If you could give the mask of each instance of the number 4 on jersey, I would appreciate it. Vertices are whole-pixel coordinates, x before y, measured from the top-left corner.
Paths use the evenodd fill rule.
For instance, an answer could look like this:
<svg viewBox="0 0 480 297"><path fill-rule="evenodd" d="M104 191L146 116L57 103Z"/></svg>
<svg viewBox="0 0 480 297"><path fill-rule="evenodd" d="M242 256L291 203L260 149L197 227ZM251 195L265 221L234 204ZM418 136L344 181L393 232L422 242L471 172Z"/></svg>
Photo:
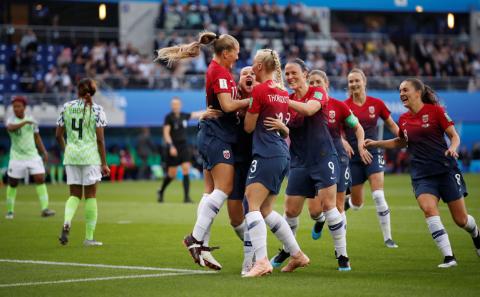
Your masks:
<svg viewBox="0 0 480 297"><path fill-rule="evenodd" d="M83 133L83 119L79 119L78 122L78 126L75 124L77 123L75 118L73 118L72 121L72 130L78 132L78 138L81 139L82 139Z"/></svg>

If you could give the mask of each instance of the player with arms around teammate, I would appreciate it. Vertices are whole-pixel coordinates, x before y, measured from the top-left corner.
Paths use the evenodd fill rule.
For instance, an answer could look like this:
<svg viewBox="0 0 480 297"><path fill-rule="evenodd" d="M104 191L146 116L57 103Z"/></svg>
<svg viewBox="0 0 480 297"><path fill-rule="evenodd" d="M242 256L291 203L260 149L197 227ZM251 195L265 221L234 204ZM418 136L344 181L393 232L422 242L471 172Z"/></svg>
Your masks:
<svg viewBox="0 0 480 297"><path fill-rule="evenodd" d="M409 111L401 115L399 119L400 132L398 137L390 140L378 141L366 139L366 147L399 148L407 147L411 158L411 176L413 188L417 202L424 213L429 230L434 240L444 257L444 262L437 266L443 269L457 265L446 230L441 221L438 203L441 198L447 204L450 212L456 224L467 231L472 237L478 256L480 256L480 232L474 218L468 214L465 204L464 198L467 194L465 182L456 162L458 155L457 150L460 144L460 139L455 129L454 124L444 109L440 106L436 95L431 88L416 78L408 78L400 84L400 98L403 104ZM451 143L449 148L443 135L447 135Z"/></svg>
<svg viewBox="0 0 480 297"><path fill-rule="evenodd" d="M303 267L309 264L309 259L301 250L288 224L282 216L272 209L273 205L289 166L289 157L288 147L284 138L285 132L271 125L266 126L264 121L274 117L283 121L289 119L288 108L288 93L284 90L280 61L276 52L269 49L257 51L252 67L259 85L255 86L252 92L252 101L245 117L244 130L249 133L253 132L253 158L247 178L245 195L248 201L249 211L246 215L247 231L249 235L255 255L256 261L251 270L246 273L244 277L257 277L271 273L273 268L267 257L267 237L266 224L284 245L287 251L292 255L292 259L282 271L290 272L299 267Z"/></svg>
<svg viewBox="0 0 480 297"><path fill-rule="evenodd" d="M67 178L67 183L70 188L70 196L66 202L64 223L59 240L62 245L66 245L74 216L81 198L85 197L85 213L86 229L84 246L101 246L102 242L94 240L94 235L97 219L97 203L96 196L97 184L103 176L108 176L110 172L106 162L104 134L104 127L108 124L102 107L93 102L93 97L96 91L96 84L92 79L84 78L77 84L78 99L65 103L62 111L57 121L56 137L59 144L64 153L64 162ZM67 138L66 144L63 136L66 131Z"/></svg>
<svg viewBox="0 0 480 297"><path fill-rule="evenodd" d="M350 168L352 180L351 195L351 199L347 199L345 206L345 210L351 208L358 211L363 205L364 198L363 189L363 185L367 179L370 184L379 222L382 232L385 246L389 248L396 248L399 246L392 240L390 218L390 210L386 201L384 191L384 166L383 151L371 148L369 151L372 156L372 162L365 164L359 151L364 149L358 147L357 139L355 133L352 129L346 129L346 137L350 146L347 151L351 158L350 163ZM367 96L366 91L367 78L361 69L355 68L350 71L347 78L350 97L345 102L359 121L365 132L365 138L378 140L378 134L377 122L380 117L393 135L398 135L398 127L390 115L390 112L382 100Z"/></svg>
<svg viewBox="0 0 480 297"><path fill-rule="evenodd" d="M338 171L337 190L336 202L337 208L342 215L346 223L346 218L344 208L346 190L350 185L350 180L349 157L344 147L344 142L343 135L346 128L354 129L361 159L364 164L369 164L372 160L372 156L364 147L364 131L358 120L345 103L329 96L328 97L328 103L324 109L324 113L327 115L328 128L333 141L334 145L339 157L339 162L340 170ZM329 81L325 72L320 70L314 70L309 73L309 82L310 86L321 87L328 91L329 87ZM312 237L315 241L320 238L325 219L324 215L318 217L312 230Z"/></svg>
<svg viewBox="0 0 480 297"><path fill-rule="evenodd" d="M163 135L165 143L167 147L167 155L166 160L167 170L167 174L164 179L161 187L158 193L158 202L162 203L164 200L164 192L171 181L175 179L177 168L180 164L182 170L183 177L184 203L191 203L192 201L189 195L189 190L190 184L189 177L189 173L191 165L190 161L191 155L187 141L186 127L187 128L189 119L198 119L205 113L202 111L187 113L181 111L182 105L180 98L174 97L171 101L171 112L166 115L163 128Z"/></svg>
<svg viewBox="0 0 480 297"><path fill-rule="evenodd" d="M26 174L32 175L36 185L36 189L41 205L41 217L47 217L52 216L56 213L52 210L48 209L48 194L45 182L45 169L44 165L48 160L48 155L40 136L38 126L32 117L25 114L27 102L25 97L19 96L15 96L12 101L14 115L7 119L6 124L7 130L11 140L10 159L8 167L8 183L6 197L7 212L6 219L14 219L14 206L19 180L24 178Z"/></svg>
<svg viewBox="0 0 480 297"><path fill-rule="evenodd" d="M206 74L206 106L223 111L223 115L217 118L206 118L200 122L200 130L197 136L199 151L205 162L204 167L210 172L215 190L203 196L198 207L196 223L191 234L185 237L184 242L195 262L202 266L207 266L214 269L222 268L202 259L202 250L209 252L209 248L203 247L203 242L214 219L232 191L234 176L234 155L232 151L232 146L236 141L236 111L248 107L249 99L236 100L237 88L230 71L238 58L239 44L235 38L228 34L224 34L219 36L211 32L204 32L199 35L198 41L187 44L164 48L157 51L157 60L163 60L172 63L181 59L199 56L201 45L207 45L213 48L214 55Z"/></svg>

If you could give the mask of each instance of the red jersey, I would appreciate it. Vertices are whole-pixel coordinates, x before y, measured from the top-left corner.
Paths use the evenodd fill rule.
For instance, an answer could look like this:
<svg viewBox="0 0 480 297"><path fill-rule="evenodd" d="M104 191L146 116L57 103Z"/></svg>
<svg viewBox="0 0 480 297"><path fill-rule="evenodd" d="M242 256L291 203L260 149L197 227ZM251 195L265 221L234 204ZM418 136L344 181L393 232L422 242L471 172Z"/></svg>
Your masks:
<svg viewBox="0 0 480 297"><path fill-rule="evenodd" d="M444 173L457 166L454 157L445 157L445 152L448 148L444 135L447 128L454 124L446 112L441 106L430 104L425 104L418 113L407 112L401 115L399 119L399 136L407 141L408 147L408 151L411 156L411 173L412 179L415 179Z"/></svg>
<svg viewBox="0 0 480 297"><path fill-rule="evenodd" d="M334 98L330 97L327 103L323 108L324 113L326 114L328 126L329 131L338 154L341 155L346 155L346 152L343 146L341 138L345 130L345 120L353 113L350 109L345 103Z"/></svg>

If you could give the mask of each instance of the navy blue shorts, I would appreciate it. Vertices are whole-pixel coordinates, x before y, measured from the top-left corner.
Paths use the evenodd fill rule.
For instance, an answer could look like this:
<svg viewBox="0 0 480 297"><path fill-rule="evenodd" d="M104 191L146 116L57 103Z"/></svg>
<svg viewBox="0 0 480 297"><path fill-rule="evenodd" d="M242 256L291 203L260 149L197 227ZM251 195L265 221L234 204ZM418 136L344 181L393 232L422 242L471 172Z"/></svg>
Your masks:
<svg viewBox="0 0 480 297"><path fill-rule="evenodd" d="M458 168L449 172L437 175L425 177L420 179L412 180L412 184L416 199L422 194L432 194L446 203L454 201L459 199L468 195L465 182L461 173Z"/></svg>
<svg viewBox="0 0 480 297"><path fill-rule="evenodd" d="M233 156L231 144L227 143L216 137L205 133L205 129L200 129L200 130L197 136L198 148L200 154L204 162L203 169L211 170L215 165L222 163L229 164L233 166L235 161Z"/></svg>
<svg viewBox="0 0 480 297"><path fill-rule="evenodd" d="M385 162L384 159L383 154L373 154L372 162L367 165L360 161L350 161L350 169L352 182L352 186L363 184L367 180L369 176L375 173L382 172L384 171Z"/></svg>
<svg viewBox="0 0 480 297"><path fill-rule="evenodd" d="M286 193L288 195L303 196L309 198L314 198L320 189L326 188L336 184L340 168L338 164L338 159L336 155L332 155L324 158L319 162L306 168L291 168L289 175L288 183Z"/></svg>
<svg viewBox="0 0 480 297"><path fill-rule="evenodd" d="M260 183L269 190L271 194L277 195L279 192L284 178L288 172L289 164L289 159L287 156L283 157L263 158L257 155L254 155L247 177L246 186L255 183Z"/></svg>
<svg viewBox="0 0 480 297"><path fill-rule="evenodd" d="M243 200L245 194L246 182L251 163L249 162L236 162L234 165L234 171L235 169L234 177L234 181L232 193L230 195L228 199L231 200Z"/></svg>
<svg viewBox="0 0 480 297"><path fill-rule="evenodd" d="M346 156L343 156L339 157L339 164L340 170L338 170L337 185L337 193L341 193L346 191L351 185L351 175L349 165L349 158Z"/></svg>

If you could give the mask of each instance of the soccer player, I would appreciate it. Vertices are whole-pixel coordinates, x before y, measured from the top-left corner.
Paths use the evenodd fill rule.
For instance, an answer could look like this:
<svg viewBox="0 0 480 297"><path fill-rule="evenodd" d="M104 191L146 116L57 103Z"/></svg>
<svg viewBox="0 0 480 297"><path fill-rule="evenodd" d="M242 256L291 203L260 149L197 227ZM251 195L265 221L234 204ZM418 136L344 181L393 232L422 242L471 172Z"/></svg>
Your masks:
<svg viewBox="0 0 480 297"><path fill-rule="evenodd" d="M101 246L103 242L95 241L94 235L97 219L97 203L96 196L97 184L103 176L108 176L110 172L106 162L104 134L104 128L107 124L106 116L101 106L93 102L93 97L96 91L96 84L92 79L84 78L77 85L78 99L65 103L62 111L57 121L56 139L64 153L64 162L67 178L67 183L70 189L70 196L66 202L64 223L59 240L62 245L66 245L74 216L81 199L85 197L85 215L86 229L84 246ZM66 144L63 136L65 131L67 136Z"/></svg>
<svg viewBox="0 0 480 297"><path fill-rule="evenodd" d="M292 232L284 218L272 209L273 205L289 166L289 159L288 147L284 139L285 131L280 130L276 127L266 127L263 121L274 118L284 121L289 120L288 109L288 95L283 85L281 65L278 55L275 51L267 49L257 51L254 59L252 68L259 84L253 88L251 102L245 118L244 128L246 132L253 133L253 144L252 148L253 158L247 178L245 194L248 201L249 211L246 215L246 219L248 231L256 259L255 263L251 270L246 273L243 277L257 277L271 273L273 268L267 257L267 240L266 225L270 226L272 232L284 243L286 250L293 256L289 263L282 271L290 272L299 267L306 267L309 263L309 259L301 250Z"/></svg>
<svg viewBox="0 0 480 297"><path fill-rule="evenodd" d="M339 167L337 154L331 137L329 133L325 114L321 109L326 107L328 95L322 87L310 87L307 83L308 68L301 59L295 59L285 65L285 76L290 88L295 92L290 95L289 108L295 112L292 116L294 123L289 126L298 128L292 129L290 137L291 141L290 152L292 159L286 192L285 209L285 218L295 235L300 215L306 198L313 198L309 205L310 214L312 218L318 218L324 209L327 224L333 238L335 250L338 257L338 269L342 271L351 270L346 248L346 233L344 225L344 219L336 207L336 186ZM287 257L291 255L285 248L271 260L272 265L279 267Z"/></svg>
<svg viewBox="0 0 480 297"><path fill-rule="evenodd" d="M209 262L202 257L202 251L207 253L211 250L203 246L204 238L220 209L232 191L234 179L234 166L235 159L232 150L232 146L236 141L236 112L247 107L249 103L249 99L236 100L237 88L230 71L238 58L239 44L235 38L227 34L220 35L210 32L204 32L199 35L198 41L187 44L164 48L158 50L156 60L163 60L170 64L181 59L199 56L201 45L207 45L213 48L214 56L207 70L206 77L206 105L225 112L222 116L217 118L206 118L200 122L200 130L197 136L199 151L204 160L204 167L210 172L213 182L214 190L202 197L198 207L196 223L191 234L185 237L184 243L195 262L201 266L206 266L217 270L222 268Z"/></svg>
<svg viewBox="0 0 480 297"><path fill-rule="evenodd" d="M343 135L346 127L354 130L361 159L364 164L369 164L372 160L372 156L364 147L364 131L358 120L345 103L329 96L327 104L323 110L327 117L328 128L333 140L334 145L339 157L339 163L340 169L338 172L337 189L336 204L337 208L342 215L346 225L346 218L344 210L345 196L346 191L350 184L349 157L344 147L344 143ZM325 72L320 70L314 70L309 73L308 79L310 86L321 87L328 92L329 86L329 81ZM315 240L320 239L326 216L322 215L316 218L315 224L312 230L312 238Z"/></svg>
<svg viewBox="0 0 480 297"><path fill-rule="evenodd" d="M12 103L14 114L6 120L6 124L7 130L11 140L10 159L8 166L8 183L6 195L6 200L7 210L6 219L14 219L14 206L19 180L24 178L26 174L32 175L36 186L36 190L41 206L41 216L46 217L53 216L56 212L48 208L48 194L45 182L45 169L44 165L48 160L48 155L39 133L38 125L33 118L25 113L27 102L26 98L22 96L17 96L12 99Z"/></svg>
<svg viewBox="0 0 480 297"><path fill-rule="evenodd" d="M480 232L474 218L468 214L464 200L467 195L466 185L456 162L458 155L457 150L460 143L460 139L454 127L454 123L439 103L436 95L431 88L418 79L409 77L400 84L400 99L408 111L400 116L399 123L400 130L398 137L389 140L379 141L366 139L366 147L399 148L407 147L408 151L411 156L411 180L417 202L424 213L429 230L437 246L444 257L444 261L437 267L448 268L457 265L450 243L448 235L441 221L438 203L441 198L447 204L450 212L456 224L467 231L471 235L478 256L480 256ZM445 133L452 143L448 147L444 137Z"/></svg>
<svg viewBox="0 0 480 297"><path fill-rule="evenodd" d="M180 98L174 97L171 101L171 110L173 111L166 115L163 128L163 136L168 150L166 159L167 169L167 174L164 179L161 187L158 191L158 202L161 203L164 201L164 192L172 180L174 180L177 172L177 168L180 164L183 176L184 203L191 203L192 201L189 195L189 189L190 185L189 176L191 154L187 142L187 136L186 129L188 125L188 120L193 119L199 119L204 113L204 111L200 111L189 113L181 112L182 104Z"/></svg>
<svg viewBox="0 0 480 297"><path fill-rule="evenodd" d="M349 144L347 152L350 156L350 168L352 180L351 195L351 199L346 199L345 210L349 209L358 210L363 206L364 197L363 190L363 185L368 178L372 192L372 195L376 208L378 218L382 232L385 246L389 248L396 248L399 246L392 240L390 220L390 210L386 201L384 191L384 164L383 151L371 148L369 151L372 156L372 161L366 165L363 161L361 151L359 148L355 132L351 129L346 129L346 137ZM390 115L390 112L382 100L367 96L366 91L367 78L361 69L355 68L350 71L347 78L348 84L348 90L350 97L345 102L359 121L365 132L365 138L378 140L378 133L377 122L380 117L393 135L398 135L398 127Z"/></svg>

